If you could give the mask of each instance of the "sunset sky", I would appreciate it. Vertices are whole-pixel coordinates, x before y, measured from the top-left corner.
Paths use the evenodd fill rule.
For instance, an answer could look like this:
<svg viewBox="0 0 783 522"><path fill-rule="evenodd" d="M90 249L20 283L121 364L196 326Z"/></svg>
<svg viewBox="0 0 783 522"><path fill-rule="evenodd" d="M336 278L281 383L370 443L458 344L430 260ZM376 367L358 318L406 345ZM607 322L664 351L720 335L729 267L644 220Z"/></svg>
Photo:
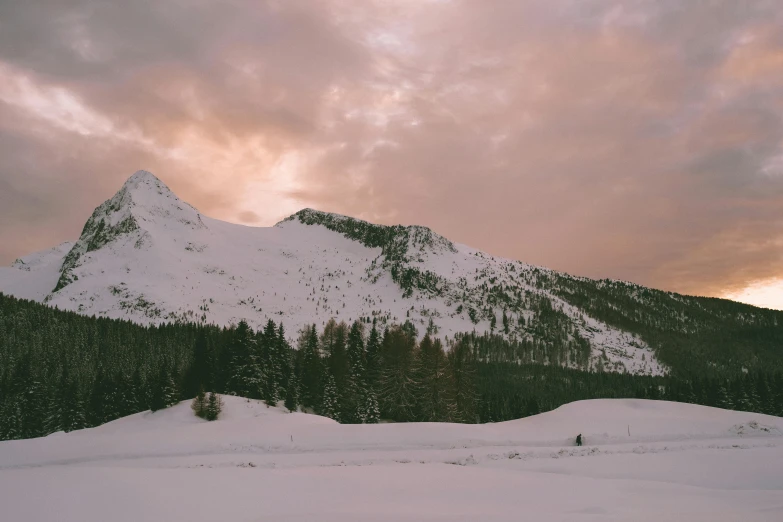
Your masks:
<svg viewBox="0 0 783 522"><path fill-rule="evenodd" d="M306 206L382 223L424 224L449 238L495 254L590 277L622 279L682 293L727 297L783 309L783 1L418 0L138 1L38 0L0 3L0 264L78 236L89 214L138 169L150 170L207 216L264 227Z"/></svg>

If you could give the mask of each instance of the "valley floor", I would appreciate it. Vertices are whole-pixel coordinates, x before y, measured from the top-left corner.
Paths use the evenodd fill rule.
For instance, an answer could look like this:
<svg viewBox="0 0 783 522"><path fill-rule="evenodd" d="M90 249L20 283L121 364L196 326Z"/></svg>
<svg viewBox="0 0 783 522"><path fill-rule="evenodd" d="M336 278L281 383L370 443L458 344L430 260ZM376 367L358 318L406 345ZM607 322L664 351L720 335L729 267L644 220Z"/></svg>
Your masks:
<svg viewBox="0 0 783 522"><path fill-rule="evenodd" d="M548 413L515 421L484 425L424 424L339 425L326 418L269 408L258 402L227 396L222 420L209 424L194 417L187 402L157 413L140 413L93 429L24 441L0 442L0 519L7 521L287 521L392 521L403 520L484 521L537 520L596 520L783 521L783 418L682 404L637 400L598 400L573 403ZM574 448L573 439L581 431L586 446Z"/></svg>

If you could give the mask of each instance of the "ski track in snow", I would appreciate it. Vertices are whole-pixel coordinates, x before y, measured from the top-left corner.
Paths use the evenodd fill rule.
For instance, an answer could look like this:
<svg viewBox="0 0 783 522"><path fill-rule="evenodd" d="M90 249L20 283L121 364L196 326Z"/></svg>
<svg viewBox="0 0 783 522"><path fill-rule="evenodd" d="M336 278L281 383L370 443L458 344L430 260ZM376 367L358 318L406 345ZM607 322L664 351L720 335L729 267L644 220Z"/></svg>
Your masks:
<svg viewBox="0 0 783 522"><path fill-rule="evenodd" d="M67 310L148 324L175 321L200 321L226 326L244 319L256 329L271 319L283 323L290 339L294 339L302 327L314 323L320 328L331 318L351 322L365 316L400 324L410 318L423 336L431 318L441 337L474 330L479 333L491 331L489 320L482 317L474 325L462 300L464 294L482 299L486 291L481 285L488 282L545 296L572 319L576 328L591 344L591 367L600 362L608 370L657 375L666 372L649 346L629 334L583 315L579 310L535 284L535 271L550 271L516 261L490 256L470 247L452 243L422 227L411 227L406 265L437 274L445 284L442 294L436 297L416 289L408 298L386 269L381 267L381 248L369 248L321 225L306 225L295 219L283 221L272 227L247 227L208 218L180 199L149 172L137 171L114 197L97 208L89 224L106 223L106 229L125 226L127 231L94 244L99 232L17 260L11 267L0 267L0 291ZM430 233L433 244L417 245L414 238ZM63 271L71 282L53 293ZM502 309L493 310L500 325Z"/></svg>

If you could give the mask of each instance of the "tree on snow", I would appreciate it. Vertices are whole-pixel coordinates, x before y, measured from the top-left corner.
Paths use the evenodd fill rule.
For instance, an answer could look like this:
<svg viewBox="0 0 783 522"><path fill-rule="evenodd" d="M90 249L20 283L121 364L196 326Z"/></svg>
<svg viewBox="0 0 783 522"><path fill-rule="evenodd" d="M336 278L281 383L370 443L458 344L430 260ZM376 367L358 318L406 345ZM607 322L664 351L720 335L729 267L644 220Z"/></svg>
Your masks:
<svg viewBox="0 0 783 522"><path fill-rule="evenodd" d="M337 420L339 419L339 398L334 377L329 373L324 389L322 403L320 410L321 415Z"/></svg>
<svg viewBox="0 0 783 522"><path fill-rule="evenodd" d="M219 416L222 411L223 406L223 402L219 395L213 391L214 392L210 392L207 402L206 417L205 417L208 421L212 421L217 420Z"/></svg>

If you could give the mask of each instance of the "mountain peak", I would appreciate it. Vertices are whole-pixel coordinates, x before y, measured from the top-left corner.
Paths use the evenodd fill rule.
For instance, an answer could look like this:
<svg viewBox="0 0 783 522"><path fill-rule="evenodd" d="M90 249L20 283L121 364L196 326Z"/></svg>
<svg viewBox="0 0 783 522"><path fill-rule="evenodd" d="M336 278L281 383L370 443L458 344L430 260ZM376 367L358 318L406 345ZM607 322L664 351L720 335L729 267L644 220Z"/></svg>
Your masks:
<svg viewBox="0 0 783 522"><path fill-rule="evenodd" d="M154 194L177 198L168 186L151 172L144 170L138 170L128 178L118 193L118 195L124 192L136 193L141 192L150 192Z"/></svg>
<svg viewBox="0 0 783 522"><path fill-rule="evenodd" d="M371 224L363 220L340 214L331 212L314 209L309 207L300 210L277 223L275 226L291 221L299 221L306 224L321 224L324 222L331 222L338 221L343 222L362 223Z"/></svg>
<svg viewBox="0 0 783 522"><path fill-rule="evenodd" d="M145 222L149 226L156 224L162 224L174 220L186 224L190 224L198 228L203 228L200 215L196 209L183 201L162 181L149 171L143 170L138 170L128 178L121 188L113 197L97 208L93 214L93 218L108 219L107 224L113 225L123 220L130 218L140 225Z"/></svg>
<svg viewBox="0 0 783 522"><path fill-rule="evenodd" d="M76 270L83 262L85 255L111 244L131 245L134 249L148 248L156 237L175 237L181 235L187 230L206 229L200 214L195 208L179 199L164 183L149 171L139 170L129 177L121 189L111 198L95 209L85 225L79 239L74 245L64 259L61 269L61 275L53 292L56 292L79 278Z"/></svg>
<svg viewBox="0 0 783 522"><path fill-rule="evenodd" d="M160 179L155 176L152 172L145 170L141 169L133 173L126 181L125 185L134 184L141 182L150 181L154 182L161 183Z"/></svg>

